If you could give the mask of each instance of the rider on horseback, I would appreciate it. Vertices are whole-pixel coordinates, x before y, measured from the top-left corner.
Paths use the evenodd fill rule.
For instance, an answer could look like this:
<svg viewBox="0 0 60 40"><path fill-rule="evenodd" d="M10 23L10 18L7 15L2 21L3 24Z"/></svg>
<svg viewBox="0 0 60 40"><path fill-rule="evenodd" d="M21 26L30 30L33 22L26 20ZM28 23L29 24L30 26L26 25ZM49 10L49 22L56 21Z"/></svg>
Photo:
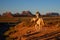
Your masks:
<svg viewBox="0 0 60 40"><path fill-rule="evenodd" d="M40 13L38 12L36 12L36 17L34 18L32 18L31 22L34 22L35 26L34 26L36 31L40 31L44 25L43 19L41 18L40 17Z"/></svg>

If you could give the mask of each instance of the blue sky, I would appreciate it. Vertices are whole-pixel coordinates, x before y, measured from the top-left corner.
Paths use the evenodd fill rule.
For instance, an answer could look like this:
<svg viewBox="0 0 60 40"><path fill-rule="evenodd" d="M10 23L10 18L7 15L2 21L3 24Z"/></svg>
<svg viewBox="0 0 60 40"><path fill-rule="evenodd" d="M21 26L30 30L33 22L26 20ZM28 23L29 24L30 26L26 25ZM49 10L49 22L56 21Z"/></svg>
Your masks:
<svg viewBox="0 0 60 40"><path fill-rule="evenodd" d="M56 12L60 13L60 0L0 0L0 14L4 13L2 12L11 11L13 13L19 12L20 13L25 10L28 10L31 11L34 15L36 11L38 11L42 14L46 14L48 12Z"/></svg>

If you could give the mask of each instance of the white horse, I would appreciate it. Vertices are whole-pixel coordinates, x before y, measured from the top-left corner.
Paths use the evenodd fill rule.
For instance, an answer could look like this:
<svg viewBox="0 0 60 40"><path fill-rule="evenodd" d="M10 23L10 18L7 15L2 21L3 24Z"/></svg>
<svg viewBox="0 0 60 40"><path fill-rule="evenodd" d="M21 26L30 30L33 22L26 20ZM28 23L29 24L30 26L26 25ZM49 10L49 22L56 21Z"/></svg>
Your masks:
<svg viewBox="0 0 60 40"><path fill-rule="evenodd" d="M31 22L34 21L35 23L35 25L34 26L36 31L40 31L44 25L43 19L41 18L33 18L32 17Z"/></svg>

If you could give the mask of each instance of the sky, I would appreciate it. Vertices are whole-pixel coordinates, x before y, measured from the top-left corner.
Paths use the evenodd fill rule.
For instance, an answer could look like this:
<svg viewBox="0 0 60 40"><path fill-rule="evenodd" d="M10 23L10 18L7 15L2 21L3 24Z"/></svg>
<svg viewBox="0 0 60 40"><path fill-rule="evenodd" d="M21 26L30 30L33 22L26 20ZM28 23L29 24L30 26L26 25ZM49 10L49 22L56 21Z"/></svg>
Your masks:
<svg viewBox="0 0 60 40"><path fill-rule="evenodd" d="M30 11L34 14L38 11L42 14L46 14L48 12L56 12L60 13L60 0L0 0L0 14L2 14L7 11L9 11L13 13L19 12L20 13L23 11Z"/></svg>

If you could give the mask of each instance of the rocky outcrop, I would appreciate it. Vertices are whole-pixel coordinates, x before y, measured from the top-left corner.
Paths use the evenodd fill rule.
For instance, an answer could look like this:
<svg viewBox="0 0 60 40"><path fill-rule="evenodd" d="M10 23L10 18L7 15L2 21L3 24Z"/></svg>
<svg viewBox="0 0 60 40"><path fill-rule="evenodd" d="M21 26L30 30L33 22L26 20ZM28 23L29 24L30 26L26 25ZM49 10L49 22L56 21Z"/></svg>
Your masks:
<svg viewBox="0 0 60 40"><path fill-rule="evenodd" d="M29 11L22 11L21 15L24 16L33 16L33 14Z"/></svg>
<svg viewBox="0 0 60 40"><path fill-rule="evenodd" d="M60 39L60 25L55 24L57 25L49 25L49 28L48 26L44 26L39 32L36 31L34 26L35 24L28 21L24 21L20 23L14 27L11 28L7 31L6 31L4 35L8 36L6 38L6 40L56 40Z"/></svg>
<svg viewBox="0 0 60 40"><path fill-rule="evenodd" d="M13 16L11 12L6 12L4 13L3 13L2 17L5 17L12 18Z"/></svg>

